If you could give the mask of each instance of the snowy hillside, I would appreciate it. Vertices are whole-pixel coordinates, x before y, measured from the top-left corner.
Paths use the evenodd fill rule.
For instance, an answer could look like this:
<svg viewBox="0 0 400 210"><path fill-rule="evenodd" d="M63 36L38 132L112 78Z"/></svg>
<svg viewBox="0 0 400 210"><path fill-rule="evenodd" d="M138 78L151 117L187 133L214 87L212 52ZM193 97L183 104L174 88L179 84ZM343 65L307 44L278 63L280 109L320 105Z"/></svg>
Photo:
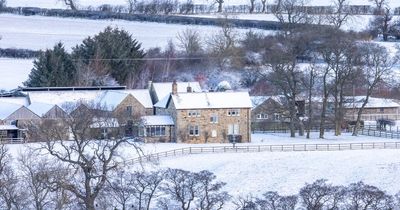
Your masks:
<svg viewBox="0 0 400 210"><path fill-rule="evenodd" d="M22 82L26 81L31 70L33 66L33 60L31 59L18 59L0 58L0 78L2 78L2 80L0 84L0 90L4 89L8 90L17 88L18 86L22 86Z"/></svg>
<svg viewBox="0 0 400 210"><path fill-rule="evenodd" d="M283 194L295 194L307 182L309 183L322 178L328 179L332 183L336 185L345 185L360 181L376 186L392 194L400 192L400 150L392 150L388 150L340 151L318 152L272 152L201 154L162 158L160 164L149 166L149 168L179 168L194 171L209 170L216 174L218 179L227 183L226 189L232 196L251 194L256 196L270 190L279 192ZM329 144L334 143L399 141L397 140L362 136L352 137L348 132L338 138L328 132L325 140L317 139L317 133L314 133L311 140L299 137L290 139L287 134L257 134L252 136L254 143L239 145L278 144L289 144L296 143L300 144L311 143ZM195 144L197 145L167 143L141 144L144 154L148 154L186 147L211 146L221 146L230 144ZM22 145L8 145L9 151L15 158L28 147L35 147L40 145L36 143ZM136 154L129 145L119 153L128 159L133 158Z"/></svg>
<svg viewBox="0 0 400 210"><path fill-rule="evenodd" d="M7 5L11 7L16 7L20 6L25 7L30 7L53 8L66 8L60 1L56 0L7 0ZM77 4L82 8L86 8L90 6L95 7L105 4L114 5L114 6L119 5L127 6L127 0L116 0L112 1L108 0L77 0ZM307 5L324 6L330 5L332 4L330 0L309 0ZM227 0L223 3L226 5L240 5L249 4L249 0ZM355 5L372 5L374 4L367 0L350 0L348 4ZM400 2L396 0L388 0L389 4L392 8L400 6ZM193 0L194 3L203 4L207 3L211 4L214 1L208 0ZM267 4L270 4L274 2L273 0L267 0Z"/></svg>
<svg viewBox="0 0 400 210"><path fill-rule="evenodd" d="M125 30L132 34L133 37L143 44L141 46L147 49L153 47L160 47L164 48L169 40L173 40L176 44L176 38L177 34L187 28L192 28L199 31L203 38L218 32L219 28L211 26L197 26L174 24L168 24L148 22L143 22L116 20L94 20L70 18L61 18L37 16L24 16L5 14L0 14L0 23L13 23L11 24L3 24L0 28L0 33L2 37L0 44L0 48L21 48L38 50L42 49L51 48L59 41L63 42L67 50L71 50L71 48L81 43L84 38L95 35L108 26L117 27ZM238 33L245 33L247 29L238 29Z"/></svg>

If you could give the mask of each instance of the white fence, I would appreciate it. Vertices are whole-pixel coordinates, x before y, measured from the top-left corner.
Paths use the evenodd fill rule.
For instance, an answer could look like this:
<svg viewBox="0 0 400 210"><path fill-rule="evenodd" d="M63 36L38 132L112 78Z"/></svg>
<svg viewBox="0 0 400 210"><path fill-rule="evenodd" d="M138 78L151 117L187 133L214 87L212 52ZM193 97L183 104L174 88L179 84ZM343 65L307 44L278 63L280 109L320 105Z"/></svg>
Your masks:
<svg viewBox="0 0 400 210"><path fill-rule="evenodd" d="M313 151L331 151L354 150L361 150L384 149L400 149L400 142L371 142L369 143L349 143L327 144L294 144L272 145L262 145L240 146L225 146L203 147L189 147L183 148L162 152L152 154L138 157L124 162L126 164L135 164L147 161L158 161L163 158L178 156L195 154L218 153L236 153L259 152L290 152Z"/></svg>

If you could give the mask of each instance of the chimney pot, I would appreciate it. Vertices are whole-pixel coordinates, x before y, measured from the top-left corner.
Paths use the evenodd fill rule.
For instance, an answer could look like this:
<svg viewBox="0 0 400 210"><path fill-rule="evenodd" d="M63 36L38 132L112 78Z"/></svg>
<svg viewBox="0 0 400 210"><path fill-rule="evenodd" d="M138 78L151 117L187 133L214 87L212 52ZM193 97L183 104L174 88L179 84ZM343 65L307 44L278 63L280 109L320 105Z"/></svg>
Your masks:
<svg viewBox="0 0 400 210"><path fill-rule="evenodd" d="M176 80L174 80L172 84L172 95L177 95L178 89Z"/></svg>

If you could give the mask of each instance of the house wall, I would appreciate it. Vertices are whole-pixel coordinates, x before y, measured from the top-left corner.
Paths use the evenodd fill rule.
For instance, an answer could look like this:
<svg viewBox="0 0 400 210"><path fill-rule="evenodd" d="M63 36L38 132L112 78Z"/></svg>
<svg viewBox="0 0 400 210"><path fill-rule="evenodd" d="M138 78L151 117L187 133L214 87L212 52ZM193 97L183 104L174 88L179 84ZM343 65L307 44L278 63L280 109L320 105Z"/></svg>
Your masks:
<svg viewBox="0 0 400 210"><path fill-rule="evenodd" d="M283 118L284 120L285 111L283 106L275 101L271 99L268 99L258 106L251 110L251 122L252 130L260 130L271 129L282 128L283 124L282 123ZM268 119L257 119L257 115L262 113L268 115ZM279 114L279 119L275 119L275 114Z"/></svg>
<svg viewBox="0 0 400 210"><path fill-rule="evenodd" d="M188 116L188 110L176 110L176 119L175 123L176 129L176 136L177 142L192 143L228 143L228 125L233 124L239 124L239 133L242 137L242 142L250 142L250 109L248 108L246 109L240 109L239 108L240 112L239 116L228 116L228 109L200 109L200 116L196 117ZM189 125L199 125L199 136L189 136ZM210 119L212 115L218 115L218 123L211 123ZM212 132L216 132L216 137L212 137Z"/></svg>
<svg viewBox="0 0 400 210"><path fill-rule="evenodd" d="M48 111L44 116L43 114L43 118L50 119L58 119L67 117L68 115L65 111L58 106L57 105L55 106Z"/></svg>
<svg viewBox="0 0 400 210"><path fill-rule="evenodd" d="M136 98L129 94L116 108L114 111L115 114L121 119L125 119L132 118L137 119L141 116L148 115L152 115L153 111L150 107L150 109L146 109ZM128 106L131 106L132 108L132 116L127 115L127 114L126 110Z"/></svg>
<svg viewBox="0 0 400 210"><path fill-rule="evenodd" d="M382 109L380 108L364 108L363 112L361 116L361 120L368 121L374 121L379 119L400 120L399 108L397 107L390 107L386 108L386 107ZM357 118L358 110L360 109L354 109L350 108L352 109L346 109L346 113L345 118L348 120L356 120Z"/></svg>
<svg viewBox="0 0 400 210"><path fill-rule="evenodd" d="M143 137L145 142L148 143L165 142L173 142L174 126L165 126L165 136L147 136Z"/></svg>

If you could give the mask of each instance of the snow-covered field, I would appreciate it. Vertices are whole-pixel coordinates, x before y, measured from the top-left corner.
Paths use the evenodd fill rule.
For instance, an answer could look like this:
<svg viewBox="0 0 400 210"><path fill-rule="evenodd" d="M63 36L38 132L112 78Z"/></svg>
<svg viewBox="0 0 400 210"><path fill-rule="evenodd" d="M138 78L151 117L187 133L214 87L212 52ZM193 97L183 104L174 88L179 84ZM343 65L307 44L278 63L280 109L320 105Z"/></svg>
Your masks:
<svg viewBox="0 0 400 210"><path fill-rule="evenodd" d="M18 86L22 86L22 82L26 81L31 70L33 66L33 60L31 59L16 59L4 58L0 58L0 76L1 80L0 85L0 90L4 89L8 90L17 88Z"/></svg>
<svg viewBox="0 0 400 210"><path fill-rule="evenodd" d="M167 24L147 22L141 22L117 20L94 20L70 18L61 18L37 16L23 16L7 14L0 14L0 34L2 38L0 41L0 48L20 48L38 50L51 48L58 42L63 42L67 50L69 51L87 37L92 36L102 31L108 26L117 27L125 30L132 34L133 38L137 39L145 49L156 47L164 48L170 39L177 45L177 34L187 28L196 29L205 41L212 34L218 33L220 28L212 26L199 26L175 24ZM33 66L31 60L9 59L0 60L0 74L1 78L6 78L5 82L0 83L0 89L12 89L20 86L22 81L25 81L29 73ZM237 29L238 34L243 34L249 30L246 29ZM263 31L263 33L270 33L270 31Z"/></svg>
<svg viewBox="0 0 400 210"><path fill-rule="evenodd" d="M22 6L30 7L53 8L66 8L63 3L59 0L7 0L7 5L11 7L15 7ZM106 0L77 0L77 5L82 8L86 8L90 6L95 7L105 4L114 5L114 6L119 5L127 6L127 0L112 0L114 1ZM332 0L309 0L305 2L309 5L320 6L327 6L332 5ZM249 0L227 0L223 2L226 5L244 5L249 4ZM348 4L355 5L373 5L372 1L364 0L350 0ZM392 8L400 6L400 2L396 0L388 0L388 3ZM208 3L210 4L214 1L210 0L193 0L194 3L201 4L206 4ZM270 4L274 2L274 0L268 0L266 4Z"/></svg>
<svg viewBox="0 0 400 210"><path fill-rule="evenodd" d="M36 16L23 16L7 14L0 14L0 34L2 38L0 42L0 47L5 48L21 48L38 50L42 49L51 48L59 41L63 42L67 50L72 50L70 49L83 41L86 37L95 35L102 31L108 26L117 27L125 30L132 34L132 37L138 40L144 48L159 47L164 48L170 39L177 44L177 34L187 28L197 30L203 38L207 37L218 32L221 28L212 26L199 26L175 24L168 24L148 22L142 22L118 20L93 20L73 18L63 18ZM244 29L237 29L238 33L243 34L249 30Z"/></svg>
<svg viewBox="0 0 400 210"><path fill-rule="evenodd" d="M385 190L389 193L394 194L400 191L400 178L398 175L400 172L400 150L367 150L363 151L343 151L321 152L276 152L246 153L205 154L175 157L161 160L160 165L153 167L158 168L171 167L194 171L209 170L216 174L219 180L227 183L226 190L235 196L248 194L259 195L267 191L273 190L285 194L295 194L303 186L305 182L309 183L321 178L327 179L332 183L336 185L345 185L356 182L361 181L374 185ZM270 135L265 134L253 135L254 144L313 143L324 143L380 141L390 141L390 139L386 139L362 136L352 138L349 134L345 134L341 137L335 137L329 132L325 140L316 139L317 134L314 132L312 140L307 140L303 138L290 138L285 134ZM179 144L176 146L183 146Z"/></svg>
<svg viewBox="0 0 400 210"><path fill-rule="evenodd" d="M163 159L156 165L149 165L148 169L155 169L168 167L194 171L209 170L216 174L218 179L227 183L225 188L232 196L251 194L256 196L270 190L278 191L283 194L295 194L307 182L312 182L318 179L324 178L336 185L345 185L360 181L377 186L391 194L397 193L400 189L400 150L373 150L353 151L307 152L276 152L242 153L201 154L171 157ZM291 138L286 134L253 134L251 145L264 144L317 143L373 142L394 141L390 139L363 136L353 137L346 133L338 137L328 132L324 140L318 139L317 133L313 133L310 141L303 137ZM156 144L141 144L144 153L148 154L186 147L211 146L220 146L229 144L167 144L160 143ZM36 148L40 145L36 144L11 145L7 146L11 154L16 157L28 147ZM120 153L128 159L137 155L133 147L124 147Z"/></svg>

